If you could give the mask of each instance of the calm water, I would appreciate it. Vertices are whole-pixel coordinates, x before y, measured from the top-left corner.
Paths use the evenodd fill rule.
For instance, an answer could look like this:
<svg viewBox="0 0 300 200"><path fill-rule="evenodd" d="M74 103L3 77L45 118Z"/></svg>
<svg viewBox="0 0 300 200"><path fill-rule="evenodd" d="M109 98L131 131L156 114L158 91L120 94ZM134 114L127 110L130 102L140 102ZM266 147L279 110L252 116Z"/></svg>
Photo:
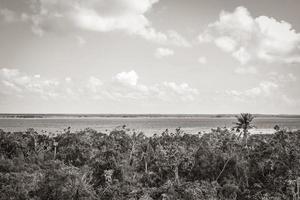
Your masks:
<svg viewBox="0 0 300 200"><path fill-rule="evenodd" d="M84 129L88 127L103 132L111 130L118 126L126 125L129 129L134 129L138 131L142 131L148 135L152 135L154 133L160 133L166 129L173 130L178 127L180 127L185 131L189 133L197 133L200 131L208 131L212 128L221 127L232 127L235 120L235 118L219 118L197 117L156 117L152 118L144 117L134 117L130 118L114 117L101 117L97 118L93 117L94 118L33 118L29 119L17 118L0 118L0 129L8 131L23 131L29 128L33 128L38 131L59 132L70 126L72 131L76 131ZM269 132L267 133L273 132L273 128L276 124L281 127L285 127L289 129L300 129L300 118L284 118L271 117L267 118L255 118L254 123L257 128L252 132Z"/></svg>

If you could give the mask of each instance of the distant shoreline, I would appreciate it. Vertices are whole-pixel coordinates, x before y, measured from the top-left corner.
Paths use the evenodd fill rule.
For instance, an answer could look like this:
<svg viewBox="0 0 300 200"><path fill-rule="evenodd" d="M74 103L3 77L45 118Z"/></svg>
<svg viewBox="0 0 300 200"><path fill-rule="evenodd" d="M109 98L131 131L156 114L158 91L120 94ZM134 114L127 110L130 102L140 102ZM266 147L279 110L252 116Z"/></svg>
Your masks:
<svg viewBox="0 0 300 200"><path fill-rule="evenodd" d="M30 118L163 118L175 118L173 117L180 118L229 118L234 117L239 114L33 114L27 113L29 114L7 113L2 113L1 115L0 113L0 118L16 118L20 119L25 118L23 119ZM300 115L280 114L255 114L253 115L257 118L300 118Z"/></svg>

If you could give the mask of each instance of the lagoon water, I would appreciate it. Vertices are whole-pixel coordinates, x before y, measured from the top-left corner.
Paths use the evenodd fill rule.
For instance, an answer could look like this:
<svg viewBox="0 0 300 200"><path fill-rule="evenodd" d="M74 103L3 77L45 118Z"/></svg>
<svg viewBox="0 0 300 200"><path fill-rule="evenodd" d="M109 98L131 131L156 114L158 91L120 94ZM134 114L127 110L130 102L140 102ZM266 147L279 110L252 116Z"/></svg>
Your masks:
<svg viewBox="0 0 300 200"><path fill-rule="evenodd" d="M65 128L70 127L72 131L78 131L89 127L98 131L107 132L119 126L125 125L132 130L144 132L146 135L159 134L168 128L171 132L180 126L185 132L189 133L208 132L211 128L222 127L227 127L229 128L233 126L236 119L233 117L224 117L220 118L214 117L85 117L81 118L75 117L52 117L50 118L0 118L0 129L7 131L23 131L29 128L33 128L38 131L44 131L56 133L62 132ZM274 125L278 125L283 128L293 129L300 129L300 118L291 118L269 117L262 117L254 119L254 124L257 128L251 131L258 133L272 133Z"/></svg>

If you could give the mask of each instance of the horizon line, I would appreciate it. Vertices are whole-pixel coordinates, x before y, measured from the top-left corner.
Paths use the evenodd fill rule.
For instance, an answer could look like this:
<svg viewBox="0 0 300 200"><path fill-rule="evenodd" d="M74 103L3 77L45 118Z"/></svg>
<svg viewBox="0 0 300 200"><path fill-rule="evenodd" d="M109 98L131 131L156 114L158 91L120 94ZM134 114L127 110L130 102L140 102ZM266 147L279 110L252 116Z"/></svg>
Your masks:
<svg viewBox="0 0 300 200"><path fill-rule="evenodd" d="M26 112L22 113L21 111L20 113L14 112L5 112L1 113L0 111L0 115L238 115L242 113L249 113L253 115L273 115L278 116L282 115L291 116L299 116L300 118L300 112L299 114L281 113L253 113L249 112L229 113L53 113L38 113L32 112L34 113Z"/></svg>

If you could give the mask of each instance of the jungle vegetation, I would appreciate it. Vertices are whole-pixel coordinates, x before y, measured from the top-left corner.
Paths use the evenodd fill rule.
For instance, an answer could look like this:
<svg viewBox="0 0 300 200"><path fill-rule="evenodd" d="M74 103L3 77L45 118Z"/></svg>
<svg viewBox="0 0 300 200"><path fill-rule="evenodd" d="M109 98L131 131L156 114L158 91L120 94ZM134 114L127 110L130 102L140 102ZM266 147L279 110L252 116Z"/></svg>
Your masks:
<svg viewBox="0 0 300 200"><path fill-rule="evenodd" d="M200 134L188 134L179 128L174 132L165 131L161 134L148 137L142 133L132 131L125 126L112 130L109 135L89 129L74 133L67 129L58 135L42 134L30 129L24 132L6 132L0 129L0 200L7 200L150 200L232 200L236 199L247 200L294 200L299 199L300 181L300 131L288 131L277 126L275 134L268 134L250 135L248 130L253 127L252 123L253 115L243 114L237 117L237 122L232 129L222 128L212 129L210 133Z"/></svg>

